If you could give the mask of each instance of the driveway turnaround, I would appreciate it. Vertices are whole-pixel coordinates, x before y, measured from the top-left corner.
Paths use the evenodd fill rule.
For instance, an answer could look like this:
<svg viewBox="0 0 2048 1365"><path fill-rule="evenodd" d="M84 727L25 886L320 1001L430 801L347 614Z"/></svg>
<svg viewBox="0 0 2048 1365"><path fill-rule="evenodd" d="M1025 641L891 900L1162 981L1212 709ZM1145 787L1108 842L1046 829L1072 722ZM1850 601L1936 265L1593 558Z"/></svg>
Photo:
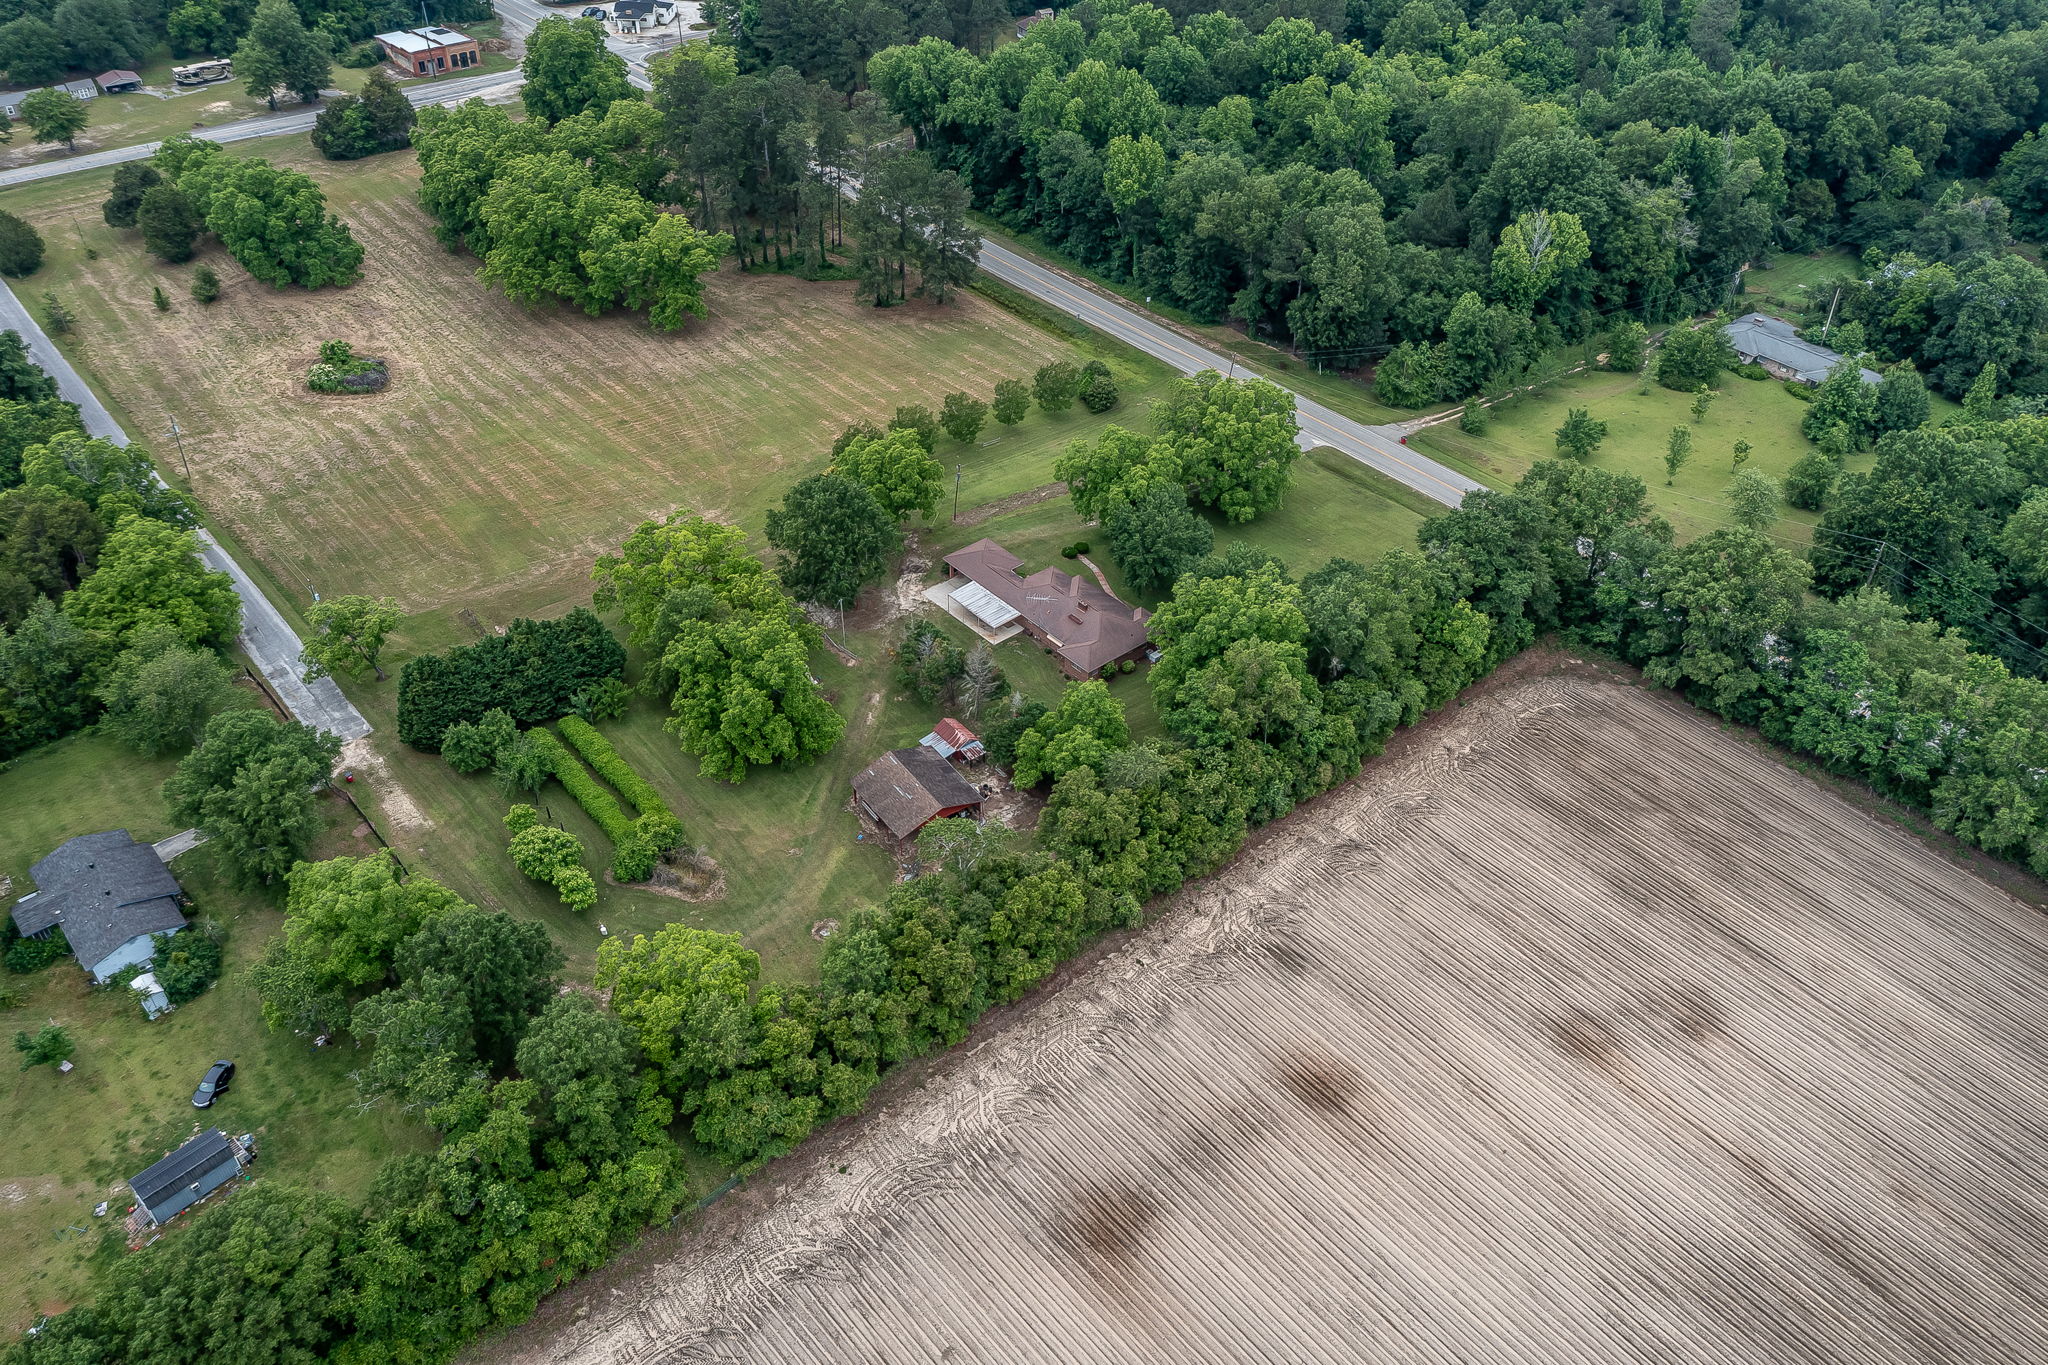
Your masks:
<svg viewBox="0 0 2048 1365"><path fill-rule="evenodd" d="M242 602L241 647L264 676L270 688L297 720L347 740L369 734L371 727L330 678L307 682L300 659L302 643L290 625L249 576L205 528L197 529L201 559L211 568L229 573ZM86 432L126 447L130 439L5 283L0 281L0 328L20 332L35 363L54 379L63 398L78 405Z"/></svg>

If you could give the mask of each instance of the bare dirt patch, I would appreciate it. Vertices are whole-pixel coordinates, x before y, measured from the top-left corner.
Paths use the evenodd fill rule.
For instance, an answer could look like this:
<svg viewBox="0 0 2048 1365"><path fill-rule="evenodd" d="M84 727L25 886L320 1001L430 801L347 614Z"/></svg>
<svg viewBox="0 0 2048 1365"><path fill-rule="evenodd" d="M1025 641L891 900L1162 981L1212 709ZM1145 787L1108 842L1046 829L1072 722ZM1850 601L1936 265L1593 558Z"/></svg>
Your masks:
<svg viewBox="0 0 2048 1365"><path fill-rule="evenodd" d="M1054 482L985 503L963 512L952 523L962 528L975 526L1012 512L1049 501L1066 494L1069 487L1063 482Z"/></svg>
<svg viewBox="0 0 2048 1365"><path fill-rule="evenodd" d="M335 770L337 774L353 770L358 775L358 781L350 785L350 790L359 800L366 795L374 801L395 830L409 834L427 831L435 827L392 774L389 767L369 736L361 736L344 744Z"/></svg>
<svg viewBox="0 0 2048 1365"><path fill-rule="evenodd" d="M1579 673L1511 680L1415 732L1361 779L1261 838L1236 865L944 1059L889 1088L867 1120L835 1129L683 1234L476 1355L505 1365L935 1359L959 1362L1283 1360L1743 1365L2040 1359L2048 1344L2039 1304L2047 1197L2034 1098L2048 1081L2048 1014L2036 1005L2048 958L2048 920L1708 720L1650 694Z"/></svg>
<svg viewBox="0 0 2048 1365"><path fill-rule="evenodd" d="M646 881L627 884L616 881L607 870L603 875L604 882L613 886L625 886L687 902L703 902L721 899L726 893L726 874L714 858L703 854L689 854L658 861L650 878Z"/></svg>

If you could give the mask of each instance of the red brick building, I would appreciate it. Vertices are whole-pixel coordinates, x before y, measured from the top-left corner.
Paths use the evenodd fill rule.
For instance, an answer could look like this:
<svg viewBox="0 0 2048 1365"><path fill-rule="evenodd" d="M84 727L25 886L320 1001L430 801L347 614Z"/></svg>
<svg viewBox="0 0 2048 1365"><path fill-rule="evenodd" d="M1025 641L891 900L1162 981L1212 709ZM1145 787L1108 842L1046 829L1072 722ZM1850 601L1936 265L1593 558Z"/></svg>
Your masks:
<svg viewBox="0 0 2048 1365"><path fill-rule="evenodd" d="M376 34L375 39L383 49L389 62L401 74L411 76L431 76L480 67L481 51L478 42L454 30L437 26Z"/></svg>

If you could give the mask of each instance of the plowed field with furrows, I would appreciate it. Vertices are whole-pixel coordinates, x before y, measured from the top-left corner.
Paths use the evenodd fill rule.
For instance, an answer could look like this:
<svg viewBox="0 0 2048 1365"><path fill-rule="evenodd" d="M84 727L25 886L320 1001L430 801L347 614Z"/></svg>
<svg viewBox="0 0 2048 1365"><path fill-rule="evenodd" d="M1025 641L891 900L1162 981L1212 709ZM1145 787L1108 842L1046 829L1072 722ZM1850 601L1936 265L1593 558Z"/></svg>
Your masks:
<svg viewBox="0 0 2048 1365"><path fill-rule="evenodd" d="M1519 681L1444 717L1085 973L903 1092L736 1228L716 1218L658 1265L588 1294L581 1322L567 1313L477 1352L493 1362L660 1365L688 1362L1352 1362L1565 1363L2017 1362L2048 1354L2048 927L2034 911L1668 699L1579 675Z"/></svg>
<svg viewBox="0 0 2048 1365"><path fill-rule="evenodd" d="M850 285L724 271L706 290L712 316L673 335L654 334L636 314L592 318L560 308L526 309L475 279L477 260L441 250L413 197L418 179L409 153L348 167L308 165L366 249L364 281L348 290L274 290L250 279L215 247L203 253L227 286L221 302L205 308L187 299L189 269L151 266L128 233L116 239L97 223L102 177L32 214L46 236L108 238L98 259L79 262L79 357L131 419L137 437L176 461L163 430L180 421L198 496L288 587L396 595L410 611L504 597L509 607L542 606L586 588L590 560L641 519L683 505L736 519L756 518L794 480L825 465L832 439L848 421L962 389L985 395L996 378L1024 374L1065 352L1055 340L971 295L940 309L920 302L883 311L857 305ZM382 395L327 396L305 389L303 374L330 337L390 361L394 381ZM162 282L174 306L164 314L151 306L151 285Z"/></svg>

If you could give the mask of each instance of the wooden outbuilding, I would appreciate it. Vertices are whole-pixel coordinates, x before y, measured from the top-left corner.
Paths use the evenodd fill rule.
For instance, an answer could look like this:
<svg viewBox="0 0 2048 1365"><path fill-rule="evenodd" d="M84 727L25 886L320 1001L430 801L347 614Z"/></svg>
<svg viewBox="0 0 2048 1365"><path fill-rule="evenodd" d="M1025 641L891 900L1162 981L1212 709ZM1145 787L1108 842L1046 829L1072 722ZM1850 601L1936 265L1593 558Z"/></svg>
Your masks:
<svg viewBox="0 0 2048 1365"><path fill-rule="evenodd" d="M857 802L864 813L891 836L899 840L912 838L930 821L977 812L982 800L979 790L962 779L947 760L922 746L890 750L856 776L852 783Z"/></svg>

